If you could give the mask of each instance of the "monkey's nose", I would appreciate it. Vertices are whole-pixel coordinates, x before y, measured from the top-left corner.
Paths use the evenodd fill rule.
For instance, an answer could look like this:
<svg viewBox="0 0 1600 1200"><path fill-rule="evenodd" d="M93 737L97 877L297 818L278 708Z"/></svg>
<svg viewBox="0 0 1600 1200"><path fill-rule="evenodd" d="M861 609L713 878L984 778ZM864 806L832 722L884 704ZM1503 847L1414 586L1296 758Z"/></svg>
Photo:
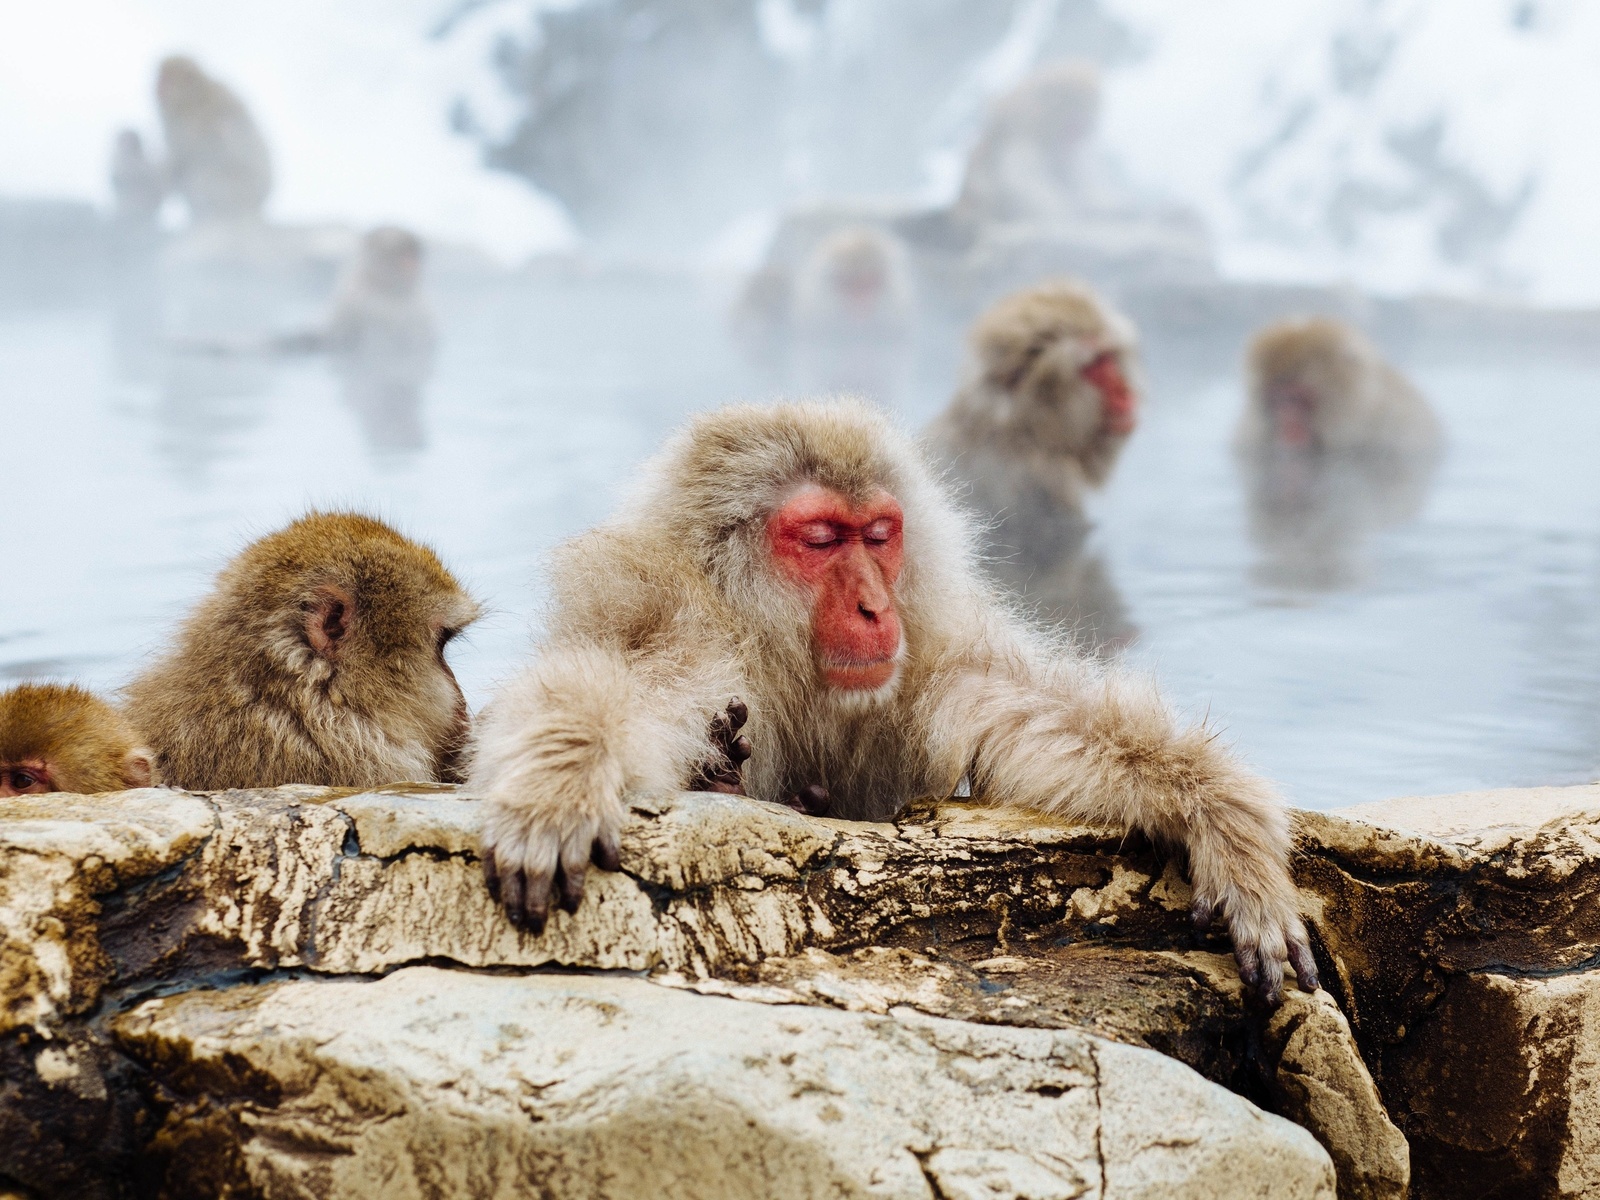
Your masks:
<svg viewBox="0 0 1600 1200"><path fill-rule="evenodd" d="M875 611L871 609L864 603L858 602L858 611L864 618L870 622L874 622L878 619Z"/></svg>

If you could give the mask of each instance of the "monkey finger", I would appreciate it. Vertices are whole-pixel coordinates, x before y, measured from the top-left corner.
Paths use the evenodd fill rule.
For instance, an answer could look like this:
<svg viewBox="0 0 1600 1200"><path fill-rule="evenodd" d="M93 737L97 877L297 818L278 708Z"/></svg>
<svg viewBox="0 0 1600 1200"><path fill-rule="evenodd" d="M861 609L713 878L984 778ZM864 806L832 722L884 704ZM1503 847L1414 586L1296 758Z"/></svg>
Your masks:
<svg viewBox="0 0 1600 1200"><path fill-rule="evenodd" d="M569 914L576 914L584 896L586 871L589 857L580 853L566 853L558 866L555 881L561 908Z"/></svg>
<svg viewBox="0 0 1600 1200"><path fill-rule="evenodd" d="M1256 947L1246 944L1236 944L1234 951L1240 977L1247 992L1254 992L1261 982L1260 958Z"/></svg>
<svg viewBox="0 0 1600 1200"><path fill-rule="evenodd" d="M555 884L556 864L538 871L524 870L525 879L522 900L522 908L525 926L536 935L542 934L547 923L551 896Z"/></svg>
<svg viewBox="0 0 1600 1200"><path fill-rule="evenodd" d="M1315 992L1320 986L1318 970L1310 947L1304 939L1297 937L1291 937L1288 943L1288 957L1291 965L1294 969L1300 989L1306 992Z"/></svg>
<svg viewBox="0 0 1600 1200"><path fill-rule="evenodd" d="M523 923L523 901L525 881L521 870L512 869L503 876L501 888L501 896L508 918L514 926L521 927Z"/></svg>
<svg viewBox="0 0 1600 1200"><path fill-rule="evenodd" d="M733 697L726 708L727 725L731 732L736 733L748 722L748 707L739 697Z"/></svg>
<svg viewBox="0 0 1600 1200"><path fill-rule="evenodd" d="M482 864L487 889L492 900L499 902L501 895L501 883L493 849L488 849L483 853Z"/></svg>
<svg viewBox="0 0 1600 1200"><path fill-rule="evenodd" d="M620 847L614 834L603 833L594 839L590 854L591 862L602 870L615 871L620 870Z"/></svg>
<svg viewBox="0 0 1600 1200"><path fill-rule="evenodd" d="M789 804L802 813L813 816L825 816L831 808L831 796L826 788L818 784L810 784L801 788Z"/></svg>
<svg viewBox="0 0 1600 1200"><path fill-rule="evenodd" d="M1216 906L1211 900L1203 898L1196 898L1191 908L1191 920L1196 929L1203 932L1209 930L1217 915Z"/></svg>
<svg viewBox="0 0 1600 1200"><path fill-rule="evenodd" d="M730 742L727 749L728 757L736 767L749 759L753 753L753 746L745 735L739 735Z"/></svg>
<svg viewBox="0 0 1600 1200"><path fill-rule="evenodd" d="M1281 1002L1284 976L1282 963L1273 956L1265 955L1260 958L1260 981L1256 988L1257 994L1268 1007L1275 1007Z"/></svg>

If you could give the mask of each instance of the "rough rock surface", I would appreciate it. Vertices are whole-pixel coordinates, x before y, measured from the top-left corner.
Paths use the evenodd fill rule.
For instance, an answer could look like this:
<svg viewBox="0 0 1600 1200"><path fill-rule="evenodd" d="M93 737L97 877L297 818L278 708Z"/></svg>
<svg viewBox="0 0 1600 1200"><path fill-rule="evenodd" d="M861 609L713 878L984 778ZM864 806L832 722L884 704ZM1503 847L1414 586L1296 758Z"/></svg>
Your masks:
<svg viewBox="0 0 1600 1200"><path fill-rule="evenodd" d="M1070 1030L1024 1030L932 1018L902 1007L881 1015L753 1004L660 988L638 979L586 975L484 976L414 966L375 982L290 982L149 1001L115 1023L124 1045L170 1080L179 1097L157 1146L177 1168L168 1176L180 1194L510 1198L537 1180L542 1194L570 1197L790 1198L868 1196L913 1200L943 1197L1333 1197L1333 1168L1307 1133L1210 1084L1169 1058Z"/></svg>
<svg viewBox="0 0 1600 1200"><path fill-rule="evenodd" d="M546 1014L524 1031L570 1020L554 1000L622 988L631 1020L668 1045L679 1012L737 1013L705 1029L708 1055L734 1023L744 1037L797 1022L809 1038L905 1039L910 1026L961 1029L985 1062L1030 1038L1169 1055L1158 1062L1238 1120L1162 1151L1173 1178L1208 1179L1210 1144L1235 1137L1239 1163L1284 1154L1280 1177L1313 1181L1334 1164L1342 1196L1459 1195L1594 1195L1600 1031L1591 972L1600 943L1600 787L1473 801L1402 802L1360 818L1303 813L1296 869L1330 993L1291 996L1275 1015L1245 1005L1223 941L1198 939L1185 920L1189 893L1178 866L1137 841L1101 830L1041 827L966 804L916 810L890 826L821 821L739 798L691 795L638 805L624 839L622 872L594 877L578 915L558 915L541 938L513 929L488 902L476 856L477 804L453 792L408 786L362 795L306 788L199 796L164 791L0 801L0 1182L44 1195L389 1195L353 1181L327 1192L286 1183L295 1172L339 1168L347 1147L406 1128L413 1164L447 1132L418 1116L373 1122L363 1105L412 1114L441 1104L502 1123L503 1075L402 1011L415 979L430 979L440 1029L478 1029L453 1017L477 988ZM1026 1173L1016 1146L946 1117L908 1115L905 1096L849 1092L847 1126L870 1118L883 1146L935 1145L974 1156L921 1160L923 1180L960 1179L943 1196L1105 1195L1132 1160L1103 1135L1078 1193ZM866 1161L856 1150L807 1141L809 1092L782 1092L783 1073L739 1062L697 1078L741 1113L765 1094L782 1102L756 1124L821 1180ZM1113 1092L1132 1122L1159 1100L1149 1089L1115 1092L1104 1077L1093 1088L1103 1133ZM584 1106L599 1139L625 1093L595 1081ZM497 1046L490 1058L530 1071L553 1046ZM1223 1087L1304 1126L1327 1152L1227 1094ZM495 1156L468 1124L452 1125L474 1164ZM1171 1193L1234 1196L1256 1176L1242 1166L1221 1190ZM403 1029L407 1054L362 1058ZM325 1053L340 1065L325 1084L307 1067ZM622 1195L563 1184L549 1195Z"/></svg>

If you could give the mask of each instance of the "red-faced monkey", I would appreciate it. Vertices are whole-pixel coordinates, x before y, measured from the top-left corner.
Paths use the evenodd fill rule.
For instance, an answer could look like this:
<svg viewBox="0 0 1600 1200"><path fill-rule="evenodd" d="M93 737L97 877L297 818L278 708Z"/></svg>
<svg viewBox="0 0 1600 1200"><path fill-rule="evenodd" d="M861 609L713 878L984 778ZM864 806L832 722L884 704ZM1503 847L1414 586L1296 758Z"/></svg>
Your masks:
<svg viewBox="0 0 1600 1200"><path fill-rule="evenodd" d="M1363 551L1368 536L1414 516L1425 500L1442 442L1440 424L1423 396L1356 331L1331 319L1316 318L1275 323L1256 336L1248 355L1249 397L1235 440L1247 488L1251 533L1261 557L1254 574L1268 585L1315 589L1339 588L1357 582L1367 572Z"/></svg>
<svg viewBox="0 0 1600 1200"><path fill-rule="evenodd" d="M151 751L142 746L129 723L115 708L83 689L72 685L22 684L0 694L0 797L52 792L96 793L151 786L157 780Z"/></svg>
<svg viewBox="0 0 1600 1200"><path fill-rule="evenodd" d="M447 643L478 617L480 609L431 551L372 518L351 513L312 513L245 548L220 574L213 589L182 625L173 648L127 688L126 714L156 752L158 768L168 785L197 790L303 783L362 787L401 781L454 781L469 725L466 704L444 654Z"/></svg>
<svg viewBox="0 0 1600 1200"><path fill-rule="evenodd" d="M1431 453L1441 440L1440 426L1425 398L1357 331L1330 318L1279 321L1258 333L1248 355L1249 401L1236 438L1242 450L1277 449L1314 454L1352 452Z"/></svg>
<svg viewBox="0 0 1600 1200"><path fill-rule="evenodd" d="M1104 484L1137 422L1140 402L1133 325L1083 285L1059 281L1028 288L1002 299L976 322L969 337L974 365L969 379L927 433L936 456L985 523L985 548L990 574L1054 623L1069 629L1089 649L1122 645L1135 633L1120 597L1100 556L1084 546L1091 528L1084 511L1084 494Z"/></svg>
<svg viewBox="0 0 1600 1200"><path fill-rule="evenodd" d="M969 527L910 438L862 403L726 408L694 420L648 467L636 496L613 520L557 550L546 638L526 671L499 694L480 721L470 783L488 802L482 849L487 877L514 921L542 930L552 901L575 911L589 862L614 869L629 794L679 790L703 769L708 727L736 695L747 707L751 747L743 785L757 799L782 801L814 786L826 791L836 818L889 817L915 796L951 795L964 777L979 798L1068 820L1119 823L1188 847L1199 919L1225 916L1245 981L1271 999L1280 993L1286 957L1309 988L1317 978L1288 870L1289 820L1270 786L1237 763L1205 727L1181 727L1146 682L1092 663L1009 614L975 566Z"/></svg>

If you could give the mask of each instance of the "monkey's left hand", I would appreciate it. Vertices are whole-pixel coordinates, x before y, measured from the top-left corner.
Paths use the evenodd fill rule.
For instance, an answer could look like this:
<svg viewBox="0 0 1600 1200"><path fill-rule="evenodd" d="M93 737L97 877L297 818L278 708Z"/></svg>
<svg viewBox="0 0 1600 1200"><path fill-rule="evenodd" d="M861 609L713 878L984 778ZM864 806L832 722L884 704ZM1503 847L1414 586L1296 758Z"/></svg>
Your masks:
<svg viewBox="0 0 1600 1200"><path fill-rule="evenodd" d="M1247 991L1273 1007L1281 1001L1285 959L1293 967L1300 990L1310 993L1320 987L1317 969L1305 927L1295 908L1293 888L1285 872L1281 887L1275 887L1265 896L1245 896L1240 889L1229 888L1220 899L1198 894L1190 913L1197 929L1207 930L1218 916L1223 916L1229 926L1239 973Z"/></svg>
<svg viewBox="0 0 1600 1200"><path fill-rule="evenodd" d="M742 767L754 752L749 739L738 732L748 721L748 707L736 697L730 700L724 711L712 719L709 732L712 753L689 784L689 790L712 792L742 796L747 795L743 784Z"/></svg>

